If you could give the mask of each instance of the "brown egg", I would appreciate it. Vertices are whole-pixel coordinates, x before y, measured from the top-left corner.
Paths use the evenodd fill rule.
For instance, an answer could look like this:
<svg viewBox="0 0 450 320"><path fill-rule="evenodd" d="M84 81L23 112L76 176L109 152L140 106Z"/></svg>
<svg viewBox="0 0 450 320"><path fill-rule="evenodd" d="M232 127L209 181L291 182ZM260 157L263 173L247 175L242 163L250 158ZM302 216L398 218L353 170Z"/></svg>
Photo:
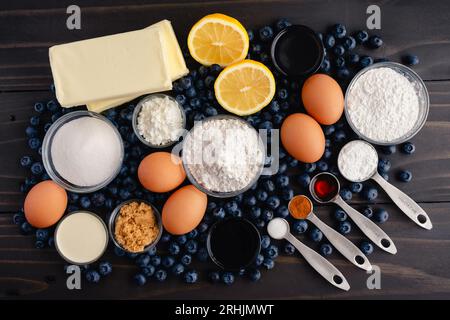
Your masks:
<svg viewBox="0 0 450 320"><path fill-rule="evenodd" d="M321 127L311 116L301 113L296 113L287 117L284 121L281 127L281 140L284 147L291 156L300 161L308 163L312 163L315 162L321 158L325 149L325 137Z"/></svg>
<svg viewBox="0 0 450 320"><path fill-rule="evenodd" d="M342 115L344 108L344 96L340 85L330 76L323 74L316 74L311 76L304 82L301 94L304 107L308 113L318 122L325 125L330 125L336 123Z"/></svg>
<svg viewBox="0 0 450 320"><path fill-rule="evenodd" d="M171 234L178 235L186 234L196 228L201 221L205 213L207 205L207 196L193 185L187 185L174 192L167 200L162 210L162 222L165 229Z"/></svg>
<svg viewBox="0 0 450 320"><path fill-rule="evenodd" d="M33 226L37 228L47 228L57 223L64 213L66 209L68 200L66 191L56 183L50 180L46 180L35 185L28 193L24 202L24 211L27 221Z"/></svg>
<svg viewBox="0 0 450 320"><path fill-rule="evenodd" d="M171 191L180 185L187 177L180 158L167 152L155 152L145 157L141 162L138 168L138 178L143 187L149 190L149 191L161 193Z"/></svg>

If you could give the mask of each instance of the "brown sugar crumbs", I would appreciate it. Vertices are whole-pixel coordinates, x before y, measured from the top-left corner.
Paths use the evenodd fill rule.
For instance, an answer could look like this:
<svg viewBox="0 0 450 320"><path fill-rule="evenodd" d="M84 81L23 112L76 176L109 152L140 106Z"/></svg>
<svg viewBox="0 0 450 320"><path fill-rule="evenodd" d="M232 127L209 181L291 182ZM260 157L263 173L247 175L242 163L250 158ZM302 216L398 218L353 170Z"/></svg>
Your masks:
<svg viewBox="0 0 450 320"><path fill-rule="evenodd" d="M145 247L155 241L159 233L158 224L154 213L152 207L144 203L132 202L121 207L118 217L116 218L115 229L115 237L118 243L125 249L131 252L139 252L143 251Z"/></svg>

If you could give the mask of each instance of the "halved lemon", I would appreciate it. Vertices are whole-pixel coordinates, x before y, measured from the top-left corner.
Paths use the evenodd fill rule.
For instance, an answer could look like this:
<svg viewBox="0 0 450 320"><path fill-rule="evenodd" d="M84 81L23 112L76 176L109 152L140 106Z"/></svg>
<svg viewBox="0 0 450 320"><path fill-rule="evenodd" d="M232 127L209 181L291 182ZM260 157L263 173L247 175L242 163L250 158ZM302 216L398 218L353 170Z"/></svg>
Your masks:
<svg viewBox="0 0 450 320"><path fill-rule="evenodd" d="M190 31L188 37L188 47L191 55L195 60L204 65L218 64L222 66L226 66L244 59L247 55L249 47L249 38L246 30L239 21L229 16L223 14L215 13L204 17L195 24Z"/></svg>
<svg viewBox="0 0 450 320"><path fill-rule="evenodd" d="M274 96L276 89L275 79L271 71L263 64L259 62L251 60L244 60L227 67L219 74L215 82L214 87L216 99L223 108L232 113L241 116L253 114L259 111L270 103Z"/></svg>

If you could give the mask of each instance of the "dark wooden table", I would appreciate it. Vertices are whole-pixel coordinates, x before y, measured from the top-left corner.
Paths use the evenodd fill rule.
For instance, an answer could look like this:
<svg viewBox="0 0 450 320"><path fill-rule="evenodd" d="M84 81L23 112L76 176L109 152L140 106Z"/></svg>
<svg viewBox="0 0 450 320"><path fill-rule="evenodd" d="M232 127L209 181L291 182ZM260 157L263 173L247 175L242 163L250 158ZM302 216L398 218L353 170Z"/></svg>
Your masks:
<svg viewBox="0 0 450 320"><path fill-rule="evenodd" d="M51 95L48 89L52 80L47 58L48 47L55 44L142 28L164 18L171 20L182 45L191 25L203 15L213 12L223 12L236 17L249 28L255 28L281 17L288 17L294 22L308 25L319 31L336 22L343 22L351 31L365 27L366 7L375 1L349 0L345 1L267 0L212 1L140 0L101 0L77 1L82 11L82 29L71 31L66 28L66 7L73 1L60 0L34 1L30 0L16 1L3 0L0 6L0 297L32 299L61 298L75 299L82 298L158 299L173 298L254 298L259 299L344 298L383 299L402 298L450 298L450 55L450 1L377 1L381 8L382 28L379 32L386 44L377 54L397 61L402 54L411 52L419 55L421 63L415 68L425 81L431 96L430 114L424 129L413 139L418 151L411 157L397 154L391 157L395 170L406 167L412 170L414 177L412 182L400 186L425 208L435 225L432 231L420 229L407 219L383 195L376 201L390 212L390 220L383 227L396 243L399 254L392 256L377 250L370 257L371 262L381 268L381 290L369 290L366 286L367 274L355 268L335 253L330 260L349 278L352 288L347 294L330 286L298 257L278 257L275 270L263 273L262 281L257 283L241 280L231 287L212 285L205 281L190 286L174 279L162 284L151 282L143 287L137 287L129 281L137 269L130 261L107 254L107 258L114 262L114 274L96 286L83 283L83 290L70 291L65 288L64 264L55 251L33 249L33 236L22 236L11 222L12 214L21 207L23 199L18 187L25 177L25 171L18 166L19 157L27 152L24 132L35 102L49 99ZM332 207L319 207L319 214L327 219ZM356 241L362 237L355 230L349 238ZM363 202L357 198L352 201L355 206L362 206Z"/></svg>

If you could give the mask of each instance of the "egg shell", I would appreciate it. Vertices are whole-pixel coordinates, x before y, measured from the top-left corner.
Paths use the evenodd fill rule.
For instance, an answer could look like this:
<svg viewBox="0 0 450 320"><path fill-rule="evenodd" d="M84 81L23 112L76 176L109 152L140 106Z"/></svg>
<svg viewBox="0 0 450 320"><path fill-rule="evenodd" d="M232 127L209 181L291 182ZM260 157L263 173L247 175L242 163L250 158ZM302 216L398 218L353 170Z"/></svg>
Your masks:
<svg viewBox="0 0 450 320"><path fill-rule="evenodd" d="M281 140L284 147L291 156L300 161L307 163L312 163L318 161L323 155L325 148L325 137L322 129L318 122L308 115L301 113L295 113L287 117L284 121L281 127Z"/></svg>
<svg viewBox="0 0 450 320"><path fill-rule="evenodd" d="M37 228L46 228L51 226L58 222L63 215L67 207L68 198L65 189L54 182L50 180L45 180L37 184L30 190L25 199L24 204L24 211L27 221L33 226Z"/></svg>
<svg viewBox="0 0 450 320"><path fill-rule="evenodd" d="M179 186L187 177L180 158L167 152L155 152L145 157L141 162L138 168L138 178L143 187L153 192L162 193L173 190Z"/></svg>
<svg viewBox="0 0 450 320"><path fill-rule="evenodd" d="M340 85L330 76L323 74L316 74L311 76L304 82L301 93L303 104L307 112L319 123L325 125L330 125L336 123L341 118L344 108L344 96Z"/></svg>
<svg viewBox="0 0 450 320"><path fill-rule="evenodd" d="M162 222L165 230L174 235L180 235L185 234L195 229L202 219L205 213L207 205L207 196L193 185L187 185L174 192L167 200L162 210Z"/></svg>

